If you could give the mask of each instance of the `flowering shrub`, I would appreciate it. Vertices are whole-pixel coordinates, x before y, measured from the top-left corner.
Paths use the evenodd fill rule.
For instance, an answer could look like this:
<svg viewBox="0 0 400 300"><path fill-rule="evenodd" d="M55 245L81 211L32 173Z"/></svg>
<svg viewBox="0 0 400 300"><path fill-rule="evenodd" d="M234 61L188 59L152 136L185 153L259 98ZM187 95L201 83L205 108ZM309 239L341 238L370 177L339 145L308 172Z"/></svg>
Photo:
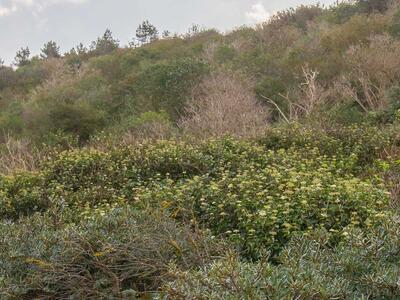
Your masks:
<svg viewBox="0 0 400 300"><path fill-rule="evenodd" d="M176 183L172 180L167 180L137 189L137 197L147 203L160 203L176 217L188 218L193 222L198 221L218 235L222 234L235 242L247 256L258 257L260 251L267 248L275 253L279 252L284 244L296 233L301 232L305 235L322 228L328 230L333 237L344 237L349 227L370 227L379 222L385 217L384 210L388 203L388 194L380 183L362 181L350 175L344 174L345 162L337 159L320 156L318 149L307 149L303 151L294 150L264 151L263 158L259 158L255 161L246 161L242 154L243 163L234 170L220 166L218 176L204 175Z"/></svg>
<svg viewBox="0 0 400 300"><path fill-rule="evenodd" d="M13 176L0 176L0 217L17 218L21 215L32 213L32 211L43 211L47 209L50 204L48 199L42 194L41 183L42 178L40 174L30 173L23 173Z"/></svg>
<svg viewBox="0 0 400 300"><path fill-rule="evenodd" d="M63 152L57 159L50 161L39 175L19 175L8 180L7 187L2 189L6 205L0 211L3 218L13 218L48 209L71 209L77 218L90 216L93 209L104 214L111 208L127 204L138 208L155 207L168 211L174 218L199 222L203 226L212 230L214 234L228 236L248 257L258 257L260 251L267 248L277 254L294 233L301 232L306 235L316 229L325 228L335 237L342 237L347 227L371 227L385 217L385 209L389 198L382 184L377 179L373 182L356 178L350 172L357 161L357 156L339 157L322 155L320 149L304 146L300 149L267 150L253 142L227 139L206 142L193 146L184 143L168 142L144 145L134 148L123 148L106 153L91 149L79 151ZM20 181L25 185L20 188Z"/></svg>
<svg viewBox="0 0 400 300"><path fill-rule="evenodd" d="M352 155L356 158L356 164L353 166L359 169L365 167L365 164L371 164L386 150L393 146L400 146L400 140L397 126L382 129L376 126L362 125L345 126L339 125L334 129L324 130L298 124L290 124L292 125L278 127L270 129L260 141L260 143L270 149L275 149L295 147L301 148L304 147L314 147L319 149L321 153L331 156L334 155L338 157L346 157Z"/></svg>

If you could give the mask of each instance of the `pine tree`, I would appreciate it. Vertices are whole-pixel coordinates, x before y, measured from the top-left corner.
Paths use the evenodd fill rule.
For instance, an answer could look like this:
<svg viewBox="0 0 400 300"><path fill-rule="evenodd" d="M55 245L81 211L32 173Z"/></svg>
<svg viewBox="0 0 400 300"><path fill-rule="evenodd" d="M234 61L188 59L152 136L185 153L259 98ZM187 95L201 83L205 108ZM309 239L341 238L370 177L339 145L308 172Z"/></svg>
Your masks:
<svg viewBox="0 0 400 300"><path fill-rule="evenodd" d="M42 54L41 52L40 57L44 59L53 58L60 58L61 56L60 51L60 47L54 41L50 41L46 43L41 50Z"/></svg>
<svg viewBox="0 0 400 300"><path fill-rule="evenodd" d="M21 67L29 64L30 62L30 51L28 47L24 48L20 48L22 49L18 50L14 59L14 64L19 67Z"/></svg>
<svg viewBox="0 0 400 300"><path fill-rule="evenodd" d="M143 44L145 44L154 41L158 39L158 35L159 33L156 27L153 25L147 20L140 24L136 31L136 37L139 42Z"/></svg>
<svg viewBox="0 0 400 300"><path fill-rule="evenodd" d="M91 49L95 55L103 55L111 53L113 51L119 47L119 41L113 38L111 30L107 29L106 30L102 37L100 37L95 41L92 42ZM80 49L83 50L82 46ZM78 51L79 53L79 48Z"/></svg>

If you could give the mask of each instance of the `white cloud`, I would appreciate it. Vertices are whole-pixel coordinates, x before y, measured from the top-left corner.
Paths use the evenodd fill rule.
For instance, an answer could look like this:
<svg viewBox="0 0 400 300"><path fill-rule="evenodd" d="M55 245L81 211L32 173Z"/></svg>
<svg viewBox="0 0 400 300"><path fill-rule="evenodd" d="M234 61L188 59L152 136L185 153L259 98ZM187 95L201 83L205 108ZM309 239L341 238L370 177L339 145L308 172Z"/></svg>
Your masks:
<svg viewBox="0 0 400 300"><path fill-rule="evenodd" d="M39 13L48 7L52 5L63 3L80 4L85 2L88 0L0 0L0 17L8 16L16 12L21 9L25 8L29 8L32 13L35 14Z"/></svg>
<svg viewBox="0 0 400 300"><path fill-rule="evenodd" d="M246 12L245 15L247 22L253 24L264 22L270 18L271 17L271 13L267 11L267 10L264 5L260 2L256 3L257 4L252 5L250 11Z"/></svg>
<svg viewBox="0 0 400 300"><path fill-rule="evenodd" d="M9 15L14 11L15 11L15 8L14 10L12 6L11 8L0 6L0 17L4 16L8 16Z"/></svg>

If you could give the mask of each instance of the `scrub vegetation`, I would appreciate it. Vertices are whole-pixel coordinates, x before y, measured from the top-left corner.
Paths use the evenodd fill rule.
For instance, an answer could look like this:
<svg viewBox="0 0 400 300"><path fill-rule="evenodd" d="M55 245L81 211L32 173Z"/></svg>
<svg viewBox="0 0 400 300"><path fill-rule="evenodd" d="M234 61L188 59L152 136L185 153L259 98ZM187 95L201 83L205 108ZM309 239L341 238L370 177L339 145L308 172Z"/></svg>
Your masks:
<svg viewBox="0 0 400 300"><path fill-rule="evenodd" d="M183 35L160 33L149 21L142 22L130 46L121 46L109 30L87 47L81 44L63 55L54 40L44 44L41 55L32 57L28 47L21 48L16 55L14 68L0 65L0 299L351 299L400 299L400 2L396 0L358 0L338 3L330 7L302 6L277 13L269 20L254 27L239 27L225 34L195 26Z"/></svg>

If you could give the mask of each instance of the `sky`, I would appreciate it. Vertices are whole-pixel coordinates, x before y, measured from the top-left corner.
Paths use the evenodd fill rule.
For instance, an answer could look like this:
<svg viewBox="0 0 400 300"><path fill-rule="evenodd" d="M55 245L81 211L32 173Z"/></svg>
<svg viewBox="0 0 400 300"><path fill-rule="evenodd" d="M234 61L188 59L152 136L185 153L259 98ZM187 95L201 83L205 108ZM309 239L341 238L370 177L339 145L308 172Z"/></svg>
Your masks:
<svg viewBox="0 0 400 300"><path fill-rule="evenodd" d="M161 31L166 30L175 33L184 33L192 24L197 24L205 28L214 28L223 32L231 30L242 25L252 25L265 21L275 12L283 9L300 5L320 3L326 5L336 2L336 0L0 0L0 58L4 59L7 65L11 63L17 50L22 47L29 46L33 54L38 54L44 43L51 40L56 41L61 47L62 51L67 51L81 42L87 46L108 28L113 32L114 37L121 41L122 45L126 44L134 37L137 26L143 21L147 19Z"/></svg>

